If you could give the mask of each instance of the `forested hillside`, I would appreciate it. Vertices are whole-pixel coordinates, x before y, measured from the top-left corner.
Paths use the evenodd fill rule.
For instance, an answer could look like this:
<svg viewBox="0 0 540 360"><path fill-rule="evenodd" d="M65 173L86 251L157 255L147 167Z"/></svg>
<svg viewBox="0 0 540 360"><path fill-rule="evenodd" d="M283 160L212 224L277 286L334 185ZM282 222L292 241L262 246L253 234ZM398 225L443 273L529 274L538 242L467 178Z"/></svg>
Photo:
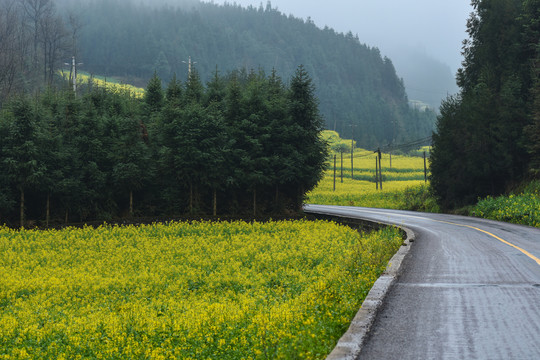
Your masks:
<svg viewBox="0 0 540 360"><path fill-rule="evenodd" d="M464 45L464 66L458 73L458 84L461 89L460 94L449 98L443 103L431 154L432 186L443 208L452 208L474 203L478 198L502 193L529 177L538 177L540 173L540 100L540 0L474 0L472 4L475 10L469 19L467 29L470 37Z"/></svg>
<svg viewBox="0 0 540 360"><path fill-rule="evenodd" d="M82 25L78 42L79 56L85 71L106 76L119 76L126 82L144 85L156 70L165 83L175 74L185 81L188 69L187 60L191 58L203 81L207 81L216 68L223 73L242 68L257 71L262 68L268 75L274 68L284 78L289 78L301 63L313 79L327 128L336 130L347 137L355 136L361 146L370 147L424 138L432 133L435 113L409 109L403 83L397 76L391 60L381 55L378 49L363 45L360 39L350 34L339 34L329 28L319 29L311 22L284 15L268 4L264 7L246 9L235 5L220 6L206 3L193 3L184 9L162 6L152 7L127 0L98 0L89 2L68 3L63 8L79 15Z"/></svg>

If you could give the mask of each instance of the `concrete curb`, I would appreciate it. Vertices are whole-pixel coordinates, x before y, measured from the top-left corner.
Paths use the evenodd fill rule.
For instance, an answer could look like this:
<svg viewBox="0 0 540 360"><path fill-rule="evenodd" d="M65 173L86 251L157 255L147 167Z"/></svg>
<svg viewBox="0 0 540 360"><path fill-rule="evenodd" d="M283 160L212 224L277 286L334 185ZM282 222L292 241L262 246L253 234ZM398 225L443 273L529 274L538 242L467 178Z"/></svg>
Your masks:
<svg viewBox="0 0 540 360"><path fill-rule="evenodd" d="M362 305L352 321L346 333L341 337L336 346L325 360L355 360L359 356L360 352L378 312L381 307L390 288L398 277L402 263L405 257L409 252L411 244L416 239L414 234L409 228L399 227L406 232L407 237L403 244L394 256L390 260L384 273L377 279Z"/></svg>

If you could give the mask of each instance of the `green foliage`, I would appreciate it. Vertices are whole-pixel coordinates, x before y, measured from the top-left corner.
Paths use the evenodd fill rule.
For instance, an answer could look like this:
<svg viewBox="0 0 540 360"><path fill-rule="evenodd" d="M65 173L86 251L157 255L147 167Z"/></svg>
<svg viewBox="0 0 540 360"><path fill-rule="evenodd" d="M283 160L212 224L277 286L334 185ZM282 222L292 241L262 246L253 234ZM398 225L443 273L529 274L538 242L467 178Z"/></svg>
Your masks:
<svg viewBox="0 0 540 360"><path fill-rule="evenodd" d="M480 200L471 210L472 215L478 216L495 220L531 226L540 227L540 181L533 181L522 193L505 196L493 197L489 196Z"/></svg>
<svg viewBox="0 0 540 360"><path fill-rule="evenodd" d="M346 153L350 153L351 149L351 143L355 143L352 141L341 139L338 133L334 131L324 131L323 134L323 138L328 144L330 149L334 152L338 153L342 152Z"/></svg>
<svg viewBox="0 0 540 360"><path fill-rule="evenodd" d="M158 76L156 71L153 76L148 83L145 93L144 98L145 103L146 107L146 111L150 114L151 113L159 112L162 108L164 97L161 80ZM168 94L169 96L172 94Z"/></svg>
<svg viewBox="0 0 540 360"><path fill-rule="evenodd" d="M518 0L507 0L485 1L477 0L472 2L475 10L468 22L468 31L470 39L465 42L463 68L459 70L457 78L461 91L460 96L450 97L442 104L437 126L437 132L433 138L433 148L431 156L432 186L441 206L446 209L455 208L474 203L478 197L502 194L510 186L521 181L528 171L528 149L534 153L530 146L534 144L534 135L525 136L525 130L530 122L531 114L535 113L532 87L534 83L530 68L537 54L530 51L531 46L536 47L540 39L538 32L523 31L538 20L527 15L527 5L532 3Z"/></svg>
<svg viewBox="0 0 540 360"><path fill-rule="evenodd" d="M261 68L268 73L274 68L286 78L293 77L298 64L303 64L311 76L325 121L325 126L351 138L351 124L357 125L356 141L365 148L385 145L394 141L399 143L429 136L434 128L435 114L432 110L410 110L402 81L397 76L391 60L382 56L379 50L363 44L351 33L338 33L327 27L323 29L317 28L312 22L285 15L270 5L265 8L250 7L244 8L232 3L223 5L194 1L189 7L177 8L172 6L152 7L141 4L137 1L99 0L86 2L75 2L70 5L85 24L80 33L80 47L85 69L93 73L111 76L122 76L127 83L135 80L141 83L152 77L154 73L167 83L174 74L187 74L189 57L193 58L192 67L200 72L202 83L210 82L216 64L225 71L233 71L245 66L248 70ZM182 81L187 82L186 75L181 75Z"/></svg>
<svg viewBox="0 0 540 360"><path fill-rule="evenodd" d="M409 187L401 191L397 191L393 194L396 202L396 208L406 210L438 213L440 210L435 198L432 193L430 186L426 185L422 185L414 187Z"/></svg>
<svg viewBox="0 0 540 360"><path fill-rule="evenodd" d="M15 99L0 115L0 132L2 139L0 150L0 194L0 214L13 222L16 216L16 194L20 193L21 225L25 206L31 219L42 218L46 202L55 219L86 221L93 219L107 220L128 214L152 215L205 214L265 214L299 210L306 192L313 188L322 176L326 155L326 144L319 136L322 125L311 79L301 66L289 87L285 86L274 71L268 78L263 72L235 72L223 78L216 69L213 79L205 88L195 70L184 85L174 78L164 91L157 75L150 79L144 99L133 98L126 93L111 92L97 86L84 90L80 98L71 92L48 91L32 100L25 98Z"/></svg>
<svg viewBox="0 0 540 360"><path fill-rule="evenodd" d="M524 12L523 17L525 25L524 28L524 35L528 41L529 47L524 49L524 53L531 59L532 79L532 88L531 92L534 99L532 103L530 115L531 123L526 129L528 140L528 150L531 157L531 162L530 169L532 173L536 178L540 178L540 42L537 40L540 39L540 0L529 0L524 3Z"/></svg>

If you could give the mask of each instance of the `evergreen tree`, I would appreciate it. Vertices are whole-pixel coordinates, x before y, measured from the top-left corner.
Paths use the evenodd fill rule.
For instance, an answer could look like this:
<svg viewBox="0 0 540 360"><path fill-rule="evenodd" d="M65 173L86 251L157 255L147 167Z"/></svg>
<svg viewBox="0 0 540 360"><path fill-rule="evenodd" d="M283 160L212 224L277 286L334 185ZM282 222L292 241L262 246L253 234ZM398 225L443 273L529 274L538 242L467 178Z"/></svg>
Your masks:
<svg viewBox="0 0 540 360"><path fill-rule="evenodd" d="M197 68L201 75L201 83L212 83L217 62L223 71L233 71L243 65L248 69L260 67L269 73L273 67L286 79L292 77L298 64L303 63L313 79L321 113L325 115L326 127L336 130L343 136L351 137L351 122L363 131L355 134L360 145L371 148L387 144L392 136L399 142L405 142L429 136L434 128L435 112L410 111L402 82L397 76L392 62L382 56L379 50L365 45L351 33L343 34L328 28L320 29L311 22L285 15L275 9L269 10L254 7L246 9L232 4L222 5L197 2L191 9L154 6L150 12L150 6L130 1L99 1L77 2L69 6L77 7L86 25L81 31L81 49L87 70L94 73L121 76L127 81L134 79L149 79L155 74L168 83L171 74L184 72L186 65L179 61L197 53ZM393 134L391 124L396 124Z"/></svg>
<svg viewBox="0 0 540 360"><path fill-rule="evenodd" d="M46 91L33 103L23 96L0 112L0 159L1 213L6 212L9 219L15 219L15 191L20 199L20 222L24 224L25 206L30 216L45 217L47 224L51 215L64 218L67 223L75 214L80 221L95 219L107 220L123 214L129 200L129 213L134 214L134 192L138 197L137 210L144 214L213 213L263 214L273 210L299 209L305 192L310 190L321 176L326 152L325 144L318 138L322 123L311 79L302 66L288 88L274 72L268 78L263 71L238 71L223 79L217 73L205 89L195 72L184 89L177 80L170 81L160 105L149 112L149 97L142 101L96 87L82 97L76 97L72 91L62 92ZM149 137L141 118L147 115L154 123ZM157 93L164 92L156 85Z"/></svg>
<svg viewBox="0 0 540 360"><path fill-rule="evenodd" d="M84 206L83 194L84 184L80 174L84 161L77 149L78 133L78 127L81 120L82 112L82 102L80 98L75 97L72 90L60 96L57 104L50 104L50 110L56 124L56 127L62 131L59 158L59 166L62 172L62 178L56 185L56 193L59 198L64 211L64 220L67 224L72 213L81 213ZM88 96L88 105L93 104L93 100L97 97Z"/></svg>
<svg viewBox="0 0 540 360"><path fill-rule="evenodd" d="M275 211L280 212L285 208L284 197L280 195L281 190L286 184L290 183L294 180L295 166L291 157L295 150L291 143L288 142L287 137L291 123L291 119L288 113L288 106L286 89L281 79L277 74L274 68L268 80L268 86L266 103L269 138L264 144L265 152L269 154L269 171L272 176L271 181L274 188L274 207Z"/></svg>
<svg viewBox="0 0 540 360"><path fill-rule="evenodd" d="M156 71L153 76L148 83L144 96L145 110L147 116L150 116L161 111L163 105L164 97L161 80L158 76Z"/></svg>
<svg viewBox="0 0 540 360"><path fill-rule="evenodd" d="M437 133L434 137L431 163L432 185L443 208L457 207L475 202L478 197L500 194L513 184L520 181L526 172L528 160L524 130L529 120L527 104L531 102L530 85L530 71L523 71L530 65L530 58L523 56L523 49L528 46L528 40L523 36L521 20L522 16L522 0L476 0L472 2L475 10L468 22L467 29L470 39L465 42L463 68L459 70L457 78L461 91L460 98L451 98L441 106L441 114L438 120Z"/></svg>
<svg viewBox="0 0 540 360"><path fill-rule="evenodd" d="M13 102L10 106L9 111L6 115L8 124L6 136L2 141L3 168L6 173L7 180L16 188L20 195L19 206L20 206L19 217L21 227L25 226L25 194L29 189L36 188L42 180L45 170L45 166L40 160L38 142L39 131L36 116L36 112L29 100L25 97L21 97Z"/></svg>
<svg viewBox="0 0 540 360"><path fill-rule="evenodd" d="M528 0L524 2L524 13L522 18L523 26L523 36L525 38L522 57L530 59L530 65L525 67L525 71L530 69L531 73L531 94L532 98L530 111L531 123L527 129L528 143L528 149L531 156L531 163L530 167L532 174L538 178L540 175L540 0Z"/></svg>
<svg viewBox="0 0 540 360"><path fill-rule="evenodd" d="M6 157L5 150L4 148L8 149L4 140L0 145L0 223L6 220L5 219L4 215L8 214L13 211L15 204L15 197L12 193L7 168L6 169L7 164L3 161ZM9 132L9 125L6 120L7 116L6 116L5 112L0 112L0 139L7 139Z"/></svg>
<svg viewBox="0 0 540 360"><path fill-rule="evenodd" d="M45 220L45 225L49 226L51 214L51 201L60 191L60 185L63 179L67 176L62 166L64 158L71 155L63 153L62 140L64 135L56 122L55 115L51 108L58 107L58 98L62 96L50 88L42 97L41 101L42 113L41 129L38 142L40 151L40 158L46 169L43 178L40 182L39 189L46 193Z"/></svg>
<svg viewBox="0 0 540 360"><path fill-rule="evenodd" d="M291 137L296 140L292 142L298 148L294 153L298 158L294 159L293 163L302 165L297 167L295 182L299 185L298 192L297 205L299 210L302 203L304 194L313 189L322 177L324 172L327 153L327 145L319 136L320 132L323 128L323 121L318 109L318 104L315 94L315 89L311 79L303 66L300 66L291 81L289 96L290 105L289 110L293 127L291 133Z"/></svg>
<svg viewBox="0 0 540 360"><path fill-rule="evenodd" d="M169 83L167 88L166 91L166 100L167 104L169 104L173 103L178 104L181 102L183 94L182 85L181 81L177 79L176 74L174 74L174 75Z"/></svg>

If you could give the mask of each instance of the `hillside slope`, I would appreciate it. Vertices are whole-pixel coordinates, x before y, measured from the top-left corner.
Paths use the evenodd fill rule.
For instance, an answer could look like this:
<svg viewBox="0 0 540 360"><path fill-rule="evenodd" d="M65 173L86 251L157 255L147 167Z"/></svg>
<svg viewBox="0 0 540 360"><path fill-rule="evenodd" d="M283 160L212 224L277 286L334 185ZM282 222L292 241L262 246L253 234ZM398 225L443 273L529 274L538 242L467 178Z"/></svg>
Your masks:
<svg viewBox="0 0 540 360"><path fill-rule="evenodd" d="M413 110L409 108L402 80L398 78L391 60L381 56L379 50L362 44L359 39L351 34L340 34L329 28L320 29L311 22L282 14L268 3L266 8L245 8L235 5L219 6L215 4L197 3L188 9L175 8L168 6L154 7L117 0L98 0L73 4L71 10L80 15L83 26L80 35L79 46L84 67L88 72L110 76L122 76L125 80L143 86L155 71L165 83L176 73L183 80L187 75L187 62L189 56L203 80L207 80L217 67L222 74L240 68L271 71L274 67L283 78L289 78L299 64L303 64L314 81L327 128L338 131L345 136L355 138L362 147L373 147L430 136L436 116L432 111Z"/></svg>

